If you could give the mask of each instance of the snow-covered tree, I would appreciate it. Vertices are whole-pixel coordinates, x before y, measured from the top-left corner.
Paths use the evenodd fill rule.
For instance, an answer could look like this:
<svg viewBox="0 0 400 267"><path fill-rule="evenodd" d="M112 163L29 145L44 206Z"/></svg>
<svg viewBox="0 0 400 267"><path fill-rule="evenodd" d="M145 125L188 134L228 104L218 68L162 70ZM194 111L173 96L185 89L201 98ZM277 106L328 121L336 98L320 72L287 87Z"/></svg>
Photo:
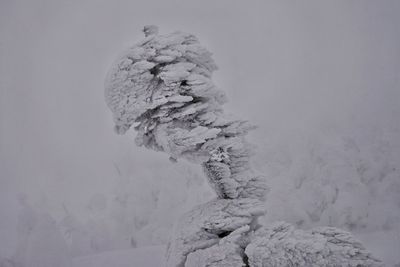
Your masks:
<svg viewBox="0 0 400 267"><path fill-rule="evenodd" d="M38 215L37 224L33 230L27 244L27 249L25 265L22 267L52 267L56 266L63 267L71 267L72 265L70 254L66 243L56 223L48 213L42 212L44 213Z"/></svg>
<svg viewBox="0 0 400 267"><path fill-rule="evenodd" d="M380 266L380 262L372 257L350 234L334 228L325 228L307 232L296 230L285 224L278 226L262 226L257 223L257 218L265 213L264 200L268 190L264 176L257 173L250 167L250 157L252 153L252 146L246 142L245 135L254 127L247 122L225 114L222 107L226 100L224 93L216 88L212 80L212 74L217 68L209 52L199 42L196 37L190 34L179 32L159 36L157 27L153 26L144 27L145 39L124 52L111 69L106 79L105 88L106 101L114 116L116 133L123 134L132 127L137 131L136 144L158 151L166 152L173 161L182 158L202 165L209 182L219 198L196 207L188 213L178 222L168 248L167 266L344 266Z"/></svg>
<svg viewBox="0 0 400 267"><path fill-rule="evenodd" d="M13 260L17 266L26 266L26 257L28 248L28 244L32 234L34 230L37 225L38 216L36 211L29 202L25 194L20 194L18 197L19 204L22 205L18 215L17 230L17 244L15 254L13 257Z"/></svg>
<svg viewBox="0 0 400 267"><path fill-rule="evenodd" d="M77 257L87 255L93 253L91 245L91 237L84 223L83 223L73 214L64 207L64 211L65 209L66 214L63 218L59 224L64 233L64 236L69 246L70 253L72 257Z"/></svg>

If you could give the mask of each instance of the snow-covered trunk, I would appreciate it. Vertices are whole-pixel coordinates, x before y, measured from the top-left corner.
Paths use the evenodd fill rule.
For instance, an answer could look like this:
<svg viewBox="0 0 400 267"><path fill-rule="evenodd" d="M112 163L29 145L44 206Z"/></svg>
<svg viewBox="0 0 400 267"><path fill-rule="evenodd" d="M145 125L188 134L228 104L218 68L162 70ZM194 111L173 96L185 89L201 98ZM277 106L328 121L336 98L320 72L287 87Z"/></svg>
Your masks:
<svg viewBox="0 0 400 267"><path fill-rule="evenodd" d="M208 179L218 197L214 200L196 207L185 215L178 222L168 247L167 266L305 266L344 266L339 263L350 266L378 266L380 262L371 258L361 245L350 238L338 239L344 233L337 229L319 232L287 231L285 227L274 227L270 235L270 227L259 226L256 219L264 213L264 201L267 189L264 177L254 172L251 168L249 161L253 149L245 140L246 133L254 127L246 122L227 115L223 111L222 106L226 99L224 93L217 89L211 78L216 66L209 52L201 45L195 36L186 33L176 32L166 35L159 35L156 26L145 26L144 31L146 36L144 40L127 50L115 63L108 74L105 85L105 93L106 101L114 116L116 133L124 134L132 125L138 132L135 143L151 149L168 153L172 161L182 158L202 165ZM275 253L278 257L284 257L287 261L282 265L283 261L275 260ZM314 239L319 241L318 246L312 246Z"/></svg>

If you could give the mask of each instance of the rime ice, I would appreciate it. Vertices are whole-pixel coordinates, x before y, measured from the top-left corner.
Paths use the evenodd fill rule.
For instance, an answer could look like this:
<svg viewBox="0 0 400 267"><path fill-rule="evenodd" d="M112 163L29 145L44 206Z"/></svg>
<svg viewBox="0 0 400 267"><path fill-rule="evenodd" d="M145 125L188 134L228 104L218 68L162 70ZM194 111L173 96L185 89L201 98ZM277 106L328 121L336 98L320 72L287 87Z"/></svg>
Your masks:
<svg viewBox="0 0 400 267"><path fill-rule="evenodd" d="M372 257L359 242L355 241L350 234L334 228L325 228L308 232L293 229L290 225L262 226L257 223L257 218L265 212L263 203L267 190L264 177L252 170L249 161L253 149L245 140L246 133L254 127L246 122L227 115L222 108L226 98L223 92L217 89L212 80L212 74L217 68L209 52L199 42L195 36L180 32L159 36L157 26L144 26L145 39L124 52L110 70L105 83L105 96L107 104L113 113L116 133L123 134L133 126L137 132L136 145L167 153L172 161L182 158L202 165L205 173L218 198L195 208L189 212L178 222L168 248L167 266L255 266L381 266L380 262Z"/></svg>
<svg viewBox="0 0 400 267"><path fill-rule="evenodd" d="M210 52L201 46L197 38L190 34L178 32L167 35L157 35L158 29L154 26L145 26L144 31L146 36L145 40L127 50L115 63L106 80L106 89L105 94L107 103L114 115L115 128L118 133L124 133L135 124L135 128L138 132L136 139L138 145L168 153L172 159L185 158L189 160L203 164L206 174L217 193L222 198L236 198L241 197L262 199L266 191L266 186L262 177L251 170L248 161L251 151L250 147L245 141L243 136L253 127L246 122L230 117L223 112L222 105L225 101L225 96L222 91L218 90L211 79L212 72L217 69Z"/></svg>

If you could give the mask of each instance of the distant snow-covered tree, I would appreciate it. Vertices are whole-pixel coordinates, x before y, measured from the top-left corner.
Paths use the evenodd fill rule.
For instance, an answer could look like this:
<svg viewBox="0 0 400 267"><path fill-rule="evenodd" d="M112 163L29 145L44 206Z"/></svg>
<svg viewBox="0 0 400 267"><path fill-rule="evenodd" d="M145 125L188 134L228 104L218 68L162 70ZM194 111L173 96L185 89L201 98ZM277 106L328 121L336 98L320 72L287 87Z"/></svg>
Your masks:
<svg viewBox="0 0 400 267"><path fill-rule="evenodd" d="M181 158L201 164L210 184L219 198L196 207L188 213L178 222L168 248L167 266L344 266L381 266L380 262L372 257L351 235L335 228L328 228L306 232L295 230L285 224L281 227L262 226L257 223L257 218L265 213L264 200L268 190L264 176L257 173L250 167L250 158L252 154L252 146L246 142L245 135L254 127L247 122L225 114L222 107L226 100L224 93L216 88L212 80L212 74L217 68L209 52L199 42L196 37L190 34L179 32L159 36L157 27L153 26L144 27L145 39L123 53L112 67L106 79L105 88L106 102L113 113L116 133L123 134L132 127L137 131L136 144L158 151L166 152L173 162Z"/></svg>
<svg viewBox="0 0 400 267"><path fill-rule="evenodd" d="M56 223L50 215L44 212L38 215L37 224L33 230L27 244L27 249L24 267L52 267L56 266L63 267L71 267L72 265L71 256L67 245Z"/></svg>
<svg viewBox="0 0 400 267"><path fill-rule="evenodd" d="M15 262L15 265L22 267L26 265L26 257L28 248L28 244L32 234L36 226L37 226L38 216L36 211L29 202L25 194L21 194L18 196L18 200L21 207L18 215L17 228L17 244L15 253L13 257L13 262Z"/></svg>
<svg viewBox="0 0 400 267"><path fill-rule="evenodd" d="M91 238L84 223L81 222L76 216L66 209L64 205L64 209L66 213L59 224L63 230L65 238L69 246L71 257L77 257L87 255L93 253L91 245Z"/></svg>

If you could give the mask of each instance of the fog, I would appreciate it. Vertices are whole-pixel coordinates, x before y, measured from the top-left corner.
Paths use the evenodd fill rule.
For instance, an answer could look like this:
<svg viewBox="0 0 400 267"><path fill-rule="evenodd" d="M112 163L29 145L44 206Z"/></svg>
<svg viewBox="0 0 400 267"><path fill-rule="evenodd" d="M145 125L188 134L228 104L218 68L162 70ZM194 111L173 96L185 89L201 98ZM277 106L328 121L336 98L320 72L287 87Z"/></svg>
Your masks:
<svg viewBox="0 0 400 267"><path fill-rule="evenodd" d="M253 142L260 143L276 138L284 143L303 142L292 138L298 135L321 139L344 135L364 136L367 131L387 131L398 149L400 122L400 1L394 1L211 1L97 1L91 0L69 1L37 0L33 1L2 0L0 4L0 237L0 257L12 254L16 242L15 227L19 207L18 196L25 193L34 205L45 206L54 217L61 216L63 204L80 217L85 217L85 207L94 194L110 195L116 184L116 165L136 179L150 175L161 175L171 169L167 156L135 146L132 133L122 136L114 134L112 117L104 101L104 79L108 69L118 54L143 37L141 30L146 24L157 24L161 33L181 30L195 34L212 53L219 68L214 77L216 84L227 93L230 102L225 106L230 112L250 120L259 127L253 134Z"/></svg>

